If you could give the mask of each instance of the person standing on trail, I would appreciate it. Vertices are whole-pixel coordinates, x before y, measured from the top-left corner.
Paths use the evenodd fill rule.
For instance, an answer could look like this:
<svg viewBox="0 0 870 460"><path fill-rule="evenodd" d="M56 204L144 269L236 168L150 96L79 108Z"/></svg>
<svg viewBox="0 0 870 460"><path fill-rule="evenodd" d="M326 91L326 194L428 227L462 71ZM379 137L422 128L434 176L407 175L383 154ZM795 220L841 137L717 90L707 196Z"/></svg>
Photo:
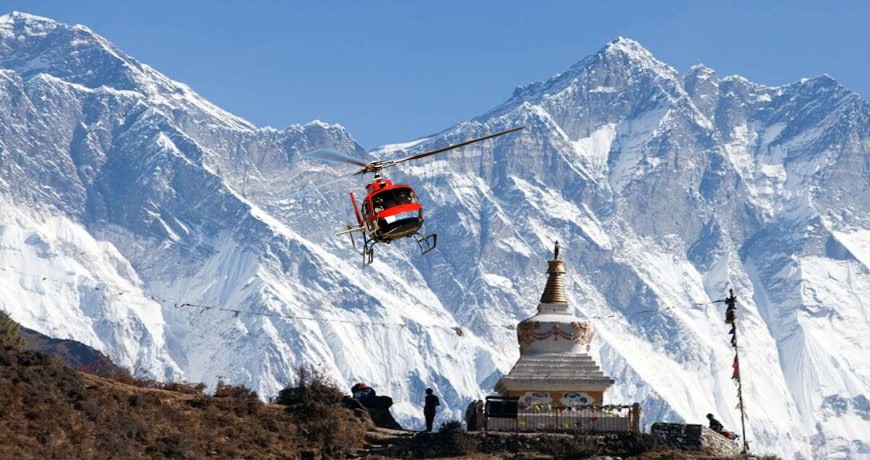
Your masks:
<svg viewBox="0 0 870 460"><path fill-rule="evenodd" d="M425 392L426 392L424 408L424 413L426 424L426 432L432 432L433 424L436 412L436 407L440 405L440 401L438 397L433 394L433 390L431 388L427 388Z"/></svg>

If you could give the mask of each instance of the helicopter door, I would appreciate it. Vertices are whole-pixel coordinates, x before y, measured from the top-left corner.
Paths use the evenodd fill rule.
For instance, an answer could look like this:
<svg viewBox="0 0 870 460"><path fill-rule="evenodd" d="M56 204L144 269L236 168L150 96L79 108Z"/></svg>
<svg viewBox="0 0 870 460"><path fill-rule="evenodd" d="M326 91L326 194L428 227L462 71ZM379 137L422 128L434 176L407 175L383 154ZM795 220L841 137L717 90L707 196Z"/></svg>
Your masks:
<svg viewBox="0 0 870 460"><path fill-rule="evenodd" d="M372 232L376 231L378 227L376 220L374 217L376 215L372 208L372 204L371 199L365 199L363 207L363 216L365 224L367 231Z"/></svg>

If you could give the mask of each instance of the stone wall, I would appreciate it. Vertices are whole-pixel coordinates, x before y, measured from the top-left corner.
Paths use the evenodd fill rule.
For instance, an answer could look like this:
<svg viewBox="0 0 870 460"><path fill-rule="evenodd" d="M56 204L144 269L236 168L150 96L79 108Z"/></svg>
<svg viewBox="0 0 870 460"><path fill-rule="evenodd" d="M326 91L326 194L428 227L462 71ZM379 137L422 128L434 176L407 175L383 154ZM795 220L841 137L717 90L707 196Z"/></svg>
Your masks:
<svg viewBox="0 0 870 460"><path fill-rule="evenodd" d="M666 423L659 422L652 424L651 433L659 445L666 445L682 450L703 452L710 455L729 456L736 456L740 454L741 448L740 444L725 437L703 425Z"/></svg>

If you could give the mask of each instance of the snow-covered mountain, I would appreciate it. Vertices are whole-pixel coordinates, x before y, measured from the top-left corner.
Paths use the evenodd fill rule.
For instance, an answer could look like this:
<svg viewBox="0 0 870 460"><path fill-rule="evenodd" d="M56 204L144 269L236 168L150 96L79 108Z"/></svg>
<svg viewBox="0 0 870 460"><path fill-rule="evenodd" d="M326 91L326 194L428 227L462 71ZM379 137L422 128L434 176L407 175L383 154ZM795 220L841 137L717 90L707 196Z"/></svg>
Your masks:
<svg viewBox="0 0 870 460"><path fill-rule="evenodd" d="M870 330L870 179L870 105L826 75L772 88L697 66L682 74L658 60L636 42L620 38L551 79L519 88L504 104L475 119L413 142L378 148L377 157L393 158L522 125L523 131L386 171L392 180L413 184L427 207L426 230L439 233L439 248L422 258L412 240L376 248L376 262L366 269L347 240L332 236L347 221L348 191L363 188L353 179L282 204L278 198L348 170L301 160L298 153L325 146L365 157L365 150L340 126L317 122L280 130L254 127L127 55L90 30L20 13L0 17L0 306L26 327L91 345L141 374L164 379L247 384L267 398L292 381L297 366L314 363L345 387L362 380L395 399L394 414L407 425L421 425L422 389L431 385L446 404L444 417L458 418L468 401L483 396L519 356L513 324L535 312L553 242L559 239L569 273L568 293L575 315L591 319L597 330L592 353L615 383L607 402L641 402L647 424L658 420L700 422L712 411L730 428L740 427L728 332L719 301L732 286L739 297L739 334L748 437L754 450L792 457L857 457L870 454L870 358L861 345Z"/></svg>

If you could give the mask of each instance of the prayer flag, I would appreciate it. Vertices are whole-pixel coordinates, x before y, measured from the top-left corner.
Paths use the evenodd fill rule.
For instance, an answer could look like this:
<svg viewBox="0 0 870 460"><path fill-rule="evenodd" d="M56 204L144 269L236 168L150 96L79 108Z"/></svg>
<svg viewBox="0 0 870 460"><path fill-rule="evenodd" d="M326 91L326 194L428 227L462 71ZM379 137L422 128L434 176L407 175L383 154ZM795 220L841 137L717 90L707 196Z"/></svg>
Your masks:
<svg viewBox="0 0 870 460"><path fill-rule="evenodd" d="M725 321L726 324L734 324L735 320L736 320L736 316L735 312L736 308L732 307L729 306L726 310L726 314Z"/></svg>
<svg viewBox="0 0 870 460"><path fill-rule="evenodd" d="M739 372L739 364L738 357L736 354L732 365L733 371L732 375L732 379L739 380L740 377Z"/></svg>

